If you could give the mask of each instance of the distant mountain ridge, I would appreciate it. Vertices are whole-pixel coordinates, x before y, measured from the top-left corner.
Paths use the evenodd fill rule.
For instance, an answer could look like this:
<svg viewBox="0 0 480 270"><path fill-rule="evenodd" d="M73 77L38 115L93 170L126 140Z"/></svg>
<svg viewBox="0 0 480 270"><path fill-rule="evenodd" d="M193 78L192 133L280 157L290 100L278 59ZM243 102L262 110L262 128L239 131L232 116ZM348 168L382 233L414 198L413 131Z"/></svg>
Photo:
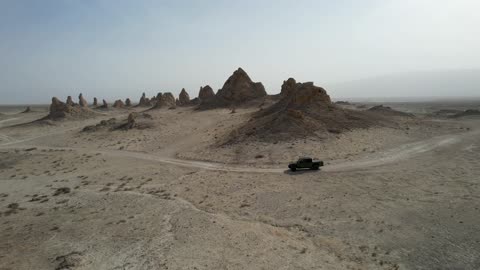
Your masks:
<svg viewBox="0 0 480 270"><path fill-rule="evenodd" d="M480 97L480 69L466 69L464 70L447 70L429 71L413 72L380 76L341 83L326 85L334 97L433 97Z"/></svg>

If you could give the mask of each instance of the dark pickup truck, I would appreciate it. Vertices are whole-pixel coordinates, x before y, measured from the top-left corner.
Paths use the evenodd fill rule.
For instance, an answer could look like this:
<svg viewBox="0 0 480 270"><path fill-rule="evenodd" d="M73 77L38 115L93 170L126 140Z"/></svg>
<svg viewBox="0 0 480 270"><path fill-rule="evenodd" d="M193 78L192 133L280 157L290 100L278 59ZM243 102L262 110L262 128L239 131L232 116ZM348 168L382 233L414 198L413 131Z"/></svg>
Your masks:
<svg viewBox="0 0 480 270"><path fill-rule="evenodd" d="M320 168L318 167L324 166L324 161L314 160L312 158L306 157L302 157L298 159L298 161L289 164L288 166L291 171L295 171L298 169L308 169L317 170Z"/></svg>

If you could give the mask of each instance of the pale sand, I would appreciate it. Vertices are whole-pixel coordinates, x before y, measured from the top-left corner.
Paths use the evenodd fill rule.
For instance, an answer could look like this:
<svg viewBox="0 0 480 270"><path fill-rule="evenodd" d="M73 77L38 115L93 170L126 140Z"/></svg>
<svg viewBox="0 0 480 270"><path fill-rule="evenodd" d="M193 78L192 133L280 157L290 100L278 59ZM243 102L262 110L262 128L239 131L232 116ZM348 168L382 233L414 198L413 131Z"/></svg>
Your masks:
<svg viewBox="0 0 480 270"><path fill-rule="evenodd" d="M45 112L1 116L0 132L0 269L480 269L480 264L480 119L438 120L420 116L413 120L400 120L397 129L379 128L326 135L321 138L272 143L257 142L219 147L218 143L236 127L247 121L252 110L240 109L234 115L228 110L194 111L191 107L172 110L150 111L156 127L146 130L79 132L84 127L112 117L124 119L129 110L111 110L93 119L57 122L52 125L38 123L21 126L12 126L43 117ZM310 155L323 159L327 164L322 171L287 172L285 164L301 155ZM416 104L403 104L413 111L422 111ZM69 193L56 192L61 187L71 188Z"/></svg>

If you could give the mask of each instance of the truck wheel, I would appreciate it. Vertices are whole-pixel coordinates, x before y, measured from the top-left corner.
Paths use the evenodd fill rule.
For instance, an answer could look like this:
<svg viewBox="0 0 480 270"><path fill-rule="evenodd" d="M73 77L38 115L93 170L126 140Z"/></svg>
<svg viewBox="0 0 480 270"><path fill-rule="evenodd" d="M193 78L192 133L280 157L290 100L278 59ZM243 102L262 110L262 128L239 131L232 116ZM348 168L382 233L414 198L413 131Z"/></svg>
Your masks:
<svg viewBox="0 0 480 270"><path fill-rule="evenodd" d="M319 170L319 166L314 166L313 168L312 166L312 170Z"/></svg>
<svg viewBox="0 0 480 270"><path fill-rule="evenodd" d="M290 168L292 172L295 172L296 171L296 167L292 167Z"/></svg>

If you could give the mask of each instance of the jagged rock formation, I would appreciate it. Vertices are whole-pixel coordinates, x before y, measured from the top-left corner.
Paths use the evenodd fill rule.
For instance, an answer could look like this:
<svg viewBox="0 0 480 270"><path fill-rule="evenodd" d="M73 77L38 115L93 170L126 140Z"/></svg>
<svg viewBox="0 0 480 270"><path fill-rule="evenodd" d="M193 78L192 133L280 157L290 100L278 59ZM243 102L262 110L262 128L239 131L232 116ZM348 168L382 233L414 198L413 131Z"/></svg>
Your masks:
<svg viewBox="0 0 480 270"><path fill-rule="evenodd" d="M165 108L174 109L176 106L176 102L175 98L172 93L168 92L164 93L158 93L156 99L157 101L154 107L152 108L156 109L161 108Z"/></svg>
<svg viewBox="0 0 480 270"><path fill-rule="evenodd" d="M65 103L61 102L57 97L53 97L49 110L49 114L44 119L58 120L66 117L77 118L85 118L94 115L94 112L87 108L76 104L72 105ZM66 99L71 101L71 99Z"/></svg>
<svg viewBox="0 0 480 270"><path fill-rule="evenodd" d="M264 86L259 82L256 83L252 81L246 72L242 69L238 68L226 81L221 89L216 94L212 99L205 100L199 95L201 103L199 109L204 109L220 107L227 107L238 106L248 104L252 104L251 101L258 100L263 100L267 95Z"/></svg>
<svg viewBox="0 0 480 270"><path fill-rule="evenodd" d="M125 106L125 105L122 100L119 99L115 101L113 105L114 108L124 108Z"/></svg>
<svg viewBox="0 0 480 270"><path fill-rule="evenodd" d="M190 105L190 99L189 95L183 87L179 95L178 101L178 105L181 106L186 106Z"/></svg>
<svg viewBox="0 0 480 270"><path fill-rule="evenodd" d="M31 110L30 106L26 106L28 107L21 113L30 113L31 111Z"/></svg>
<svg viewBox="0 0 480 270"><path fill-rule="evenodd" d="M96 107L98 106L98 101L96 97L94 97L93 102L93 106Z"/></svg>
<svg viewBox="0 0 480 270"><path fill-rule="evenodd" d="M82 93L80 93L78 99L79 97L79 105L82 107L88 107L88 103L87 102L83 97Z"/></svg>
<svg viewBox="0 0 480 270"><path fill-rule="evenodd" d="M215 94L212 88L208 85L204 86L206 87L200 87L198 98L200 102L200 103L207 102L215 98Z"/></svg>
<svg viewBox="0 0 480 270"><path fill-rule="evenodd" d="M73 103L70 96L68 96L67 101L67 103L65 103L61 102L58 98L54 97L53 96L52 101L49 110L49 118L56 119L65 117L67 114L71 112L71 108L72 106L68 104L69 100L72 104Z"/></svg>
<svg viewBox="0 0 480 270"><path fill-rule="evenodd" d="M125 106L127 107L131 107L132 106L131 101L129 98L126 98L125 102Z"/></svg>
<svg viewBox="0 0 480 270"><path fill-rule="evenodd" d="M283 81L283 83L281 87L281 90L280 95L283 96L288 95L289 91L294 90L296 86L296 82L294 78L290 78L285 81Z"/></svg>
<svg viewBox="0 0 480 270"><path fill-rule="evenodd" d="M288 140L293 138L322 135L320 134L337 133L356 128L365 128L375 124L375 119L373 119L366 113L339 108L332 103L330 98L325 89L314 85L312 82L302 83L297 83L292 77L283 83L282 88L281 99L273 105L265 109L259 111L244 125L230 134L229 138L226 139L226 143L230 143L247 139L251 137L262 140Z"/></svg>
<svg viewBox="0 0 480 270"><path fill-rule="evenodd" d="M141 97L137 106L144 107L148 107L152 106L152 104L150 100L151 99L146 98L146 97L145 93L142 93L142 97Z"/></svg>
<svg viewBox="0 0 480 270"><path fill-rule="evenodd" d="M222 88L217 92L216 97L219 103L227 105L241 104L251 100L261 98L266 96L267 94L263 85L259 82L256 83L252 81L246 72L243 69L239 68L227 79Z"/></svg>

